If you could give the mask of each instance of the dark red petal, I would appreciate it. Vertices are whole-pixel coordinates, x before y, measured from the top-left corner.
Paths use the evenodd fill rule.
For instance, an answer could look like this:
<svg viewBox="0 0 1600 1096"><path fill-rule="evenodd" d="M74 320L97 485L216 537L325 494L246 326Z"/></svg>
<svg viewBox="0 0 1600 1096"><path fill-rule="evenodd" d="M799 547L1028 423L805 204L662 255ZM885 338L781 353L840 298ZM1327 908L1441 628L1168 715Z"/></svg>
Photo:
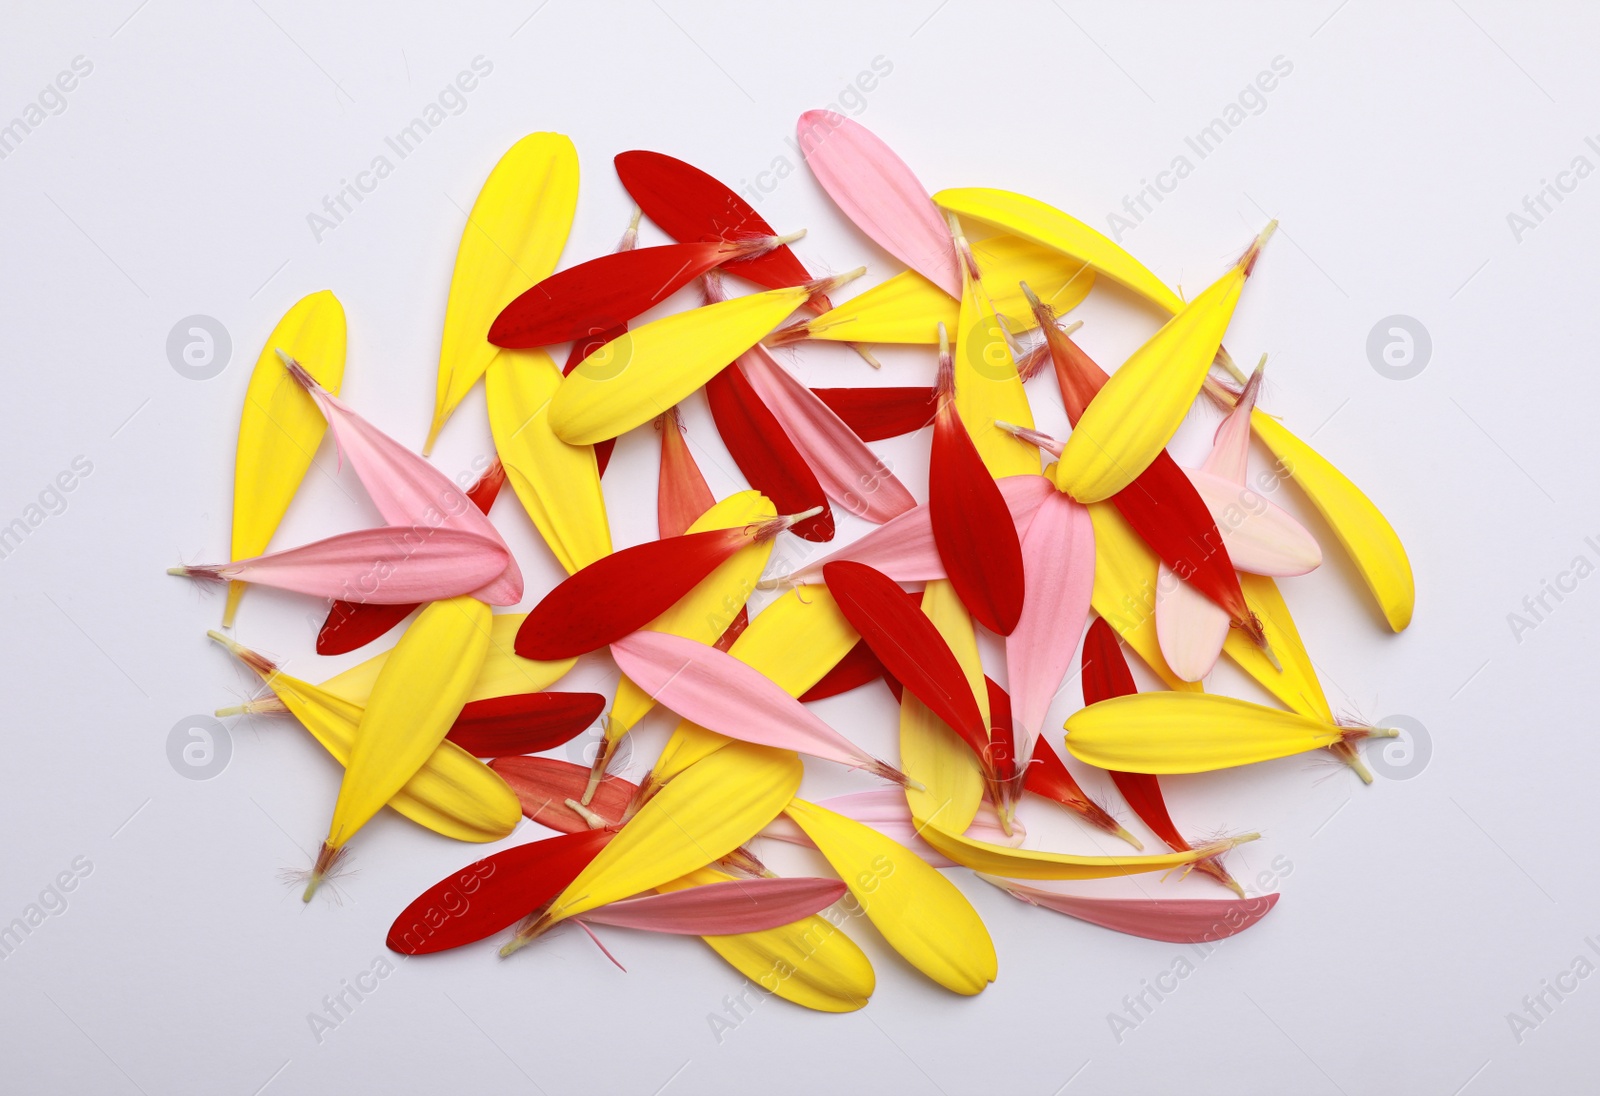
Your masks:
<svg viewBox="0 0 1600 1096"><path fill-rule="evenodd" d="M483 699L466 704L447 735L450 741L478 757L492 757L539 752L564 744L590 726L604 711L607 701L601 694L578 692L533 692Z"/></svg>
<svg viewBox="0 0 1600 1096"><path fill-rule="evenodd" d="M414 900L393 922L386 941L390 950L409 955L433 953L475 942L506 928L551 900L570 884L612 837L611 831L599 830L562 835L508 849L473 863L443 879Z"/></svg>
<svg viewBox="0 0 1600 1096"><path fill-rule="evenodd" d="M565 800L581 801L590 777L590 767L552 758L517 756L497 758L488 764L504 779L517 795L525 816L535 822L564 833L583 832L589 828L586 820L565 805ZM639 790L637 784L608 773L599 785L588 809L609 823L619 824Z"/></svg>
<svg viewBox="0 0 1600 1096"><path fill-rule="evenodd" d="M820 506L823 512L795 525L790 531L808 541L823 542L833 539L835 523L827 499L815 475L772 412L760 398L736 363L717 374L704 388L719 433L736 463L750 484L772 500L779 513L794 514Z"/></svg>
<svg viewBox="0 0 1600 1096"><path fill-rule="evenodd" d="M952 406L948 406L936 416L930 462L929 489L929 514L937 551L958 596L977 621L996 634L1007 635L1016 627L1024 599L1024 579L1020 542L1004 498Z"/></svg>
<svg viewBox="0 0 1600 1096"><path fill-rule="evenodd" d="M990 734L989 747L990 767L998 781L1003 783L1012 779L1016 773L1015 736L1011 705L1008 692L991 678L985 675L986 688L989 706L989 722Z"/></svg>
<svg viewBox="0 0 1600 1096"><path fill-rule="evenodd" d="M804 702L819 700L848 692L883 676L885 672L883 665L865 641L860 641L830 670L799 698Z"/></svg>
<svg viewBox="0 0 1600 1096"><path fill-rule="evenodd" d="M878 388L819 388L811 390L844 421L864 441L884 440L920 430L931 423L935 414L934 389L927 387L882 387Z"/></svg>

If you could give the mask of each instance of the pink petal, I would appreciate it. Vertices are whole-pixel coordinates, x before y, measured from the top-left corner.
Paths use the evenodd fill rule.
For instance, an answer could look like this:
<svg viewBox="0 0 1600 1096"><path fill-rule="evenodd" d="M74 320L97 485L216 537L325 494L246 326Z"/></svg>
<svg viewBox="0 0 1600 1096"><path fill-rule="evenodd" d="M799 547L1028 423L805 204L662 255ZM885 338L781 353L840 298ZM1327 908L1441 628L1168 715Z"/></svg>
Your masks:
<svg viewBox="0 0 1600 1096"><path fill-rule="evenodd" d="M1063 894L1012 881L981 876L1022 901L1127 934L1174 943L1208 943L1234 936L1260 921L1275 906L1280 896L1276 893L1248 899L1167 899L1099 898Z"/></svg>
<svg viewBox="0 0 1600 1096"><path fill-rule="evenodd" d="M1226 612L1163 564L1158 575L1155 612L1158 642L1162 655L1175 675L1183 681L1198 682L1210 673L1220 655L1230 627L1230 620Z"/></svg>
<svg viewBox="0 0 1600 1096"><path fill-rule="evenodd" d="M940 868L958 866L921 838L904 794L899 788L883 787L818 801L817 805L874 829L909 849L933 867ZM988 843L1009 846L1019 845L1027 833L1020 823L1013 823L1013 834L1005 834L991 803L986 802L966 832L968 836ZM785 814L780 814L758 836L814 849L814 842Z"/></svg>
<svg viewBox="0 0 1600 1096"><path fill-rule="evenodd" d="M1235 406L1219 425L1213 439L1213 446L1202 466L1203 470L1240 485L1246 482L1249 445L1251 432L1250 421L1259 393L1262 372L1260 368L1246 385Z"/></svg>
<svg viewBox="0 0 1600 1096"><path fill-rule="evenodd" d="M1237 570L1259 575L1279 577L1305 574L1320 565L1322 555L1317 541L1295 518L1250 487L1238 485L1220 476L1202 470L1184 469L1213 517L1232 562Z"/></svg>
<svg viewBox="0 0 1600 1096"><path fill-rule="evenodd" d="M814 914L841 899L848 890L845 884L836 880L806 877L741 879L696 886L659 894L644 895L604 905L583 915L585 921L627 928L674 934L706 936L731 935L760 931L794 923Z"/></svg>

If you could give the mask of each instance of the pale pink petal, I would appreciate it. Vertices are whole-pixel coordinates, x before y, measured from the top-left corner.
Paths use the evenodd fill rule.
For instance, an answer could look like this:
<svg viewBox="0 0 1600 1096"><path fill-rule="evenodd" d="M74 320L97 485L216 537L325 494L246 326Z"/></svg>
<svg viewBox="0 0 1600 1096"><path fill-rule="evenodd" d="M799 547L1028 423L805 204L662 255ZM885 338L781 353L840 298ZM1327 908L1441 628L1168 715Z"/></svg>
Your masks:
<svg viewBox="0 0 1600 1096"><path fill-rule="evenodd" d="M834 879L808 878L764 878L731 880L621 900L584 913L582 921L664 933L704 936L732 935L762 931L800 921L835 903L848 892L845 884Z"/></svg>
<svg viewBox="0 0 1600 1096"><path fill-rule="evenodd" d="M1201 470L1185 469L1187 474L1213 517L1232 562L1237 570L1264 576L1280 577L1305 574L1320 565L1322 555L1317 541L1295 518L1250 487L1237 485L1222 477Z"/></svg>
<svg viewBox="0 0 1600 1096"><path fill-rule="evenodd" d="M1157 637L1161 653L1175 675L1183 681L1198 682L1210 673L1220 655L1230 627L1230 619L1226 612L1188 583L1182 581L1164 563L1159 566L1155 610Z"/></svg>
<svg viewBox="0 0 1600 1096"><path fill-rule="evenodd" d="M1234 408L1219 425L1214 436L1212 448L1202 466L1203 470L1240 485L1246 482L1249 445L1251 433L1250 421L1261 385L1262 370L1259 366L1255 373L1247 384Z"/></svg>
<svg viewBox="0 0 1600 1096"><path fill-rule="evenodd" d="M1254 898L1238 899L1169 899L1092 897L1058 892L981 874L980 877L1020 900L1123 933L1173 943L1208 943L1234 936L1260 921L1276 904L1280 896L1275 893Z"/></svg>
<svg viewBox="0 0 1600 1096"><path fill-rule="evenodd" d="M883 787L821 800L815 804L874 829L909 849L933 867L940 868L958 866L921 838L904 793L899 788ZM986 800L966 832L967 836L987 843L1017 847L1027 834L1020 822L1013 821L1013 833L1006 834L991 804ZM814 848L814 842L785 814L781 814L758 835L800 846Z"/></svg>

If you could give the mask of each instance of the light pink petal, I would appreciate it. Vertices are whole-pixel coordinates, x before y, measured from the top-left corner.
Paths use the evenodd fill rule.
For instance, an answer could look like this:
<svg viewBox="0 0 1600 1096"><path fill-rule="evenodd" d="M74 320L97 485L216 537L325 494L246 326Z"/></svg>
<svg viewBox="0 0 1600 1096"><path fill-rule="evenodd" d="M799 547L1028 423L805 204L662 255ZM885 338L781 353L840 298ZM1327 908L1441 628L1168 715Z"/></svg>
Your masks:
<svg viewBox="0 0 1600 1096"><path fill-rule="evenodd" d="M1205 471L1188 469L1186 473L1210 511L1236 569L1258 575L1277 577L1305 574L1319 566L1322 559L1320 547L1310 532L1287 512L1250 487L1237 485L1224 478Z"/></svg>
<svg viewBox="0 0 1600 1096"><path fill-rule="evenodd" d="M204 579L244 581L324 598L371 604L414 604L467 594L504 570L509 557L503 546L471 532L415 526L388 526L342 534L279 552L223 564L173 568L171 573Z"/></svg>
<svg viewBox="0 0 1600 1096"><path fill-rule="evenodd" d="M858 123L832 111L814 110L801 115L797 128L800 147L814 176L844 213L864 233L891 254L958 300L962 294L962 282L953 243L947 224L913 171L880 139Z"/></svg>
<svg viewBox="0 0 1600 1096"><path fill-rule="evenodd" d="M490 539L504 548L504 542L494 525L443 472L381 431L319 385L295 363L288 369L316 401L333 431L341 454L347 457L385 521L393 525L416 525L456 529ZM501 572L474 593L490 605L515 605L524 595L521 571L507 549L507 563Z"/></svg>
<svg viewBox="0 0 1600 1096"><path fill-rule="evenodd" d="M1155 613L1158 643L1163 656L1175 675L1184 681L1197 682L1210 673L1220 655L1230 627L1230 619L1226 612L1188 583L1182 581L1163 563L1158 573Z"/></svg>
<svg viewBox="0 0 1600 1096"><path fill-rule="evenodd" d="M713 883L659 894L644 895L604 905L583 915L585 921L619 927L674 934L712 936L758 932L799 921L838 901L848 891L845 884L834 879L808 878L761 878Z"/></svg>
<svg viewBox="0 0 1600 1096"><path fill-rule="evenodd" d="M1089 612L1095 572L1095 545L1093 527L1087 508L1057 491L1044 499L1022 541L1026 596L1018 624L1006 641L1007 672L1016 737L1017 761L1023 765L1032 757L1034 745L1043 730L1048 709L1070 667Z"/></svg>
<svg viewBox="0 0 1600 1096"><path fill-rule="evenodd" d="M933 867L940 868L957 866L920 837L904 794L899 788L885 787L840 796L820 801L815 804L874 829L909 849ZM991 844L1018 846L1027 834L1019 822L1013 822L1013 834L1005 834L991 804L986 800L966 832L968 836ZM814 842L785 814L780 814L759 836L815 849Z"/></svg>
<svg viewBox="0 0 1600 1096"><path fill-rule="evenodd" d="M828 497L850 512L878 525L914 508L916 501L888 467L826 403L785 369L759 343L737 360L747 379L771 409L816 476Z"/></svg>
<svg viewBox="0 0 1600 1096"><path fill-rule="evenodd" d="M1249 445L1251 431L1250 422L1261 384L1259 369L1246 386L1234 408L1219 425L1214 436L1212 449L1202 466L1203 470L1240 485L1246 482Z"/></svg>
<svg viewBox="0 0 1600 1096"><path fill-rule="evenodd" d="M1244 899L1160 899L1091 897L1063 894L1008 880L980 876L1020 900L1123 933L1173 943L1207 943L1234 936L1260 921L1277 904L1279 893Z"/></svg>
<svg viewBox="0 0 1600 1096"><path fill-rule="evenodd" d="M850 560L867 564L899 582L927 581L947 577L935 544L927 505L921 504L871 531L850 544L793 573L788 580L797 583L820 583L823 565L836 560ZM1040 475L1020 475L997 480L1020 537L1024 536L1045 499L1057 492L1049 480Z"/></svg>
<svg viewBox="0 0 1600 1096"><path fill-rule="evenodd" d="M792 750L855 768L866 768L875 774L903 784L904 776L850 742L763 674L724 652L684 637L641 630L609 645L619 669L658 703L694 723L726 736L764 746Z"/></svg>

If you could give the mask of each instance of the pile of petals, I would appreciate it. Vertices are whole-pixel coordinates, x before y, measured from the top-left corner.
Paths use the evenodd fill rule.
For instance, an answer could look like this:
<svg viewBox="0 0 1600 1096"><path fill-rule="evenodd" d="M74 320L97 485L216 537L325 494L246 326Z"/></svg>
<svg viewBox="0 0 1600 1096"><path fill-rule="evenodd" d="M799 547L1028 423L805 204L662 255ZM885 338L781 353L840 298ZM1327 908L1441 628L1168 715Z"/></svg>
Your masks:
<svg viewBox="0 0 1600 1096"><path fill-rule="evenodd" d="M851 899L889 946L940 987L975 995L997 977L996 950L978 913L941 869L963 867L1020 901L1119 932L1166 941L1208 941L1241 932L1269 913L1279 896L1246 897L1224 859L1246 836L1193 842L1169 813L1159 779L1327 750L1370 783L1358 743L1395 732L1336 720L1277 582L1319 566L1322 546L1250 478L1252 436L1322 517L1393 631L1407 627L1415 600L1410 566L1395 531L1361 490L1259 403L1263 368L1245 373L1222 344L1272 224L1187 302L1109 238L1038 199L991 188L928 191L886 144L856 122L821 110L799 119L799 142L813 176L853 226L906 269L845 299L852 275L817 277L747 202L707 173L661 152L624 151L614 169L638 208L616 251L556 271L578 199L578 158L566 136L535 132L507 151L484 184L462 236L444 318L436 400L424 455L467 393L482 379L496 456L478 476L453 479L340 401L347 335L342 304L326 290L299 300L271 333L250 378L239 429L230 561L173 572L228 585L224 630L254 583L327 600L317 653L344 655L399 630L392 647L319 684L293 677L222 631L208 633L265 682L258 698L218 714L289 713L345 770L304 898L325 880L363 826L386 806L439 836L483 844L506 839L524 816L553 833L466 863L395 915L387 946L412 955L496 938L507 956L563 922L696 936L752 982L805 1008L846 1012L866 1004L875 973L833 907ZM328 429L385 523L274 551L268 546ZM659 433L658 540L615 548L600 478L639 474L610 460L616 437L653 426ZM927 385L807 388L779 357L817 341L848 342L868 369L876 343L920 347ZM1112 371L1085 353L1064 316L1101 281L1114 282L1169 318ZM889 688L899 704L898 755L875 757L817 715L809 702L864 687ZM524 578L489 514L507 484L567 577L522 613ZM750 488L717 500L695 462L676 405L702 389L718 432ZM1232 895L1120 897L1059 883L1197 870ZM637 783L612 770L618 744L657 706L680 721ZM870 443L931 427L927 499L914 498ZM834 540L836 507L875 527L786 574L767 574L777 539ZM1027 817L1065 810L1089 831L1102 856L1023 847ZM1198 467L1180 467L1166 449L1198 400L1222 413L1209 453ZM756 856L756 837L814 848L833 876L781 879ZM552 690L580 657L605 650L622 675L614 697ZM1277 702L1264 705L1207 692L1202 684L1223 654ZM861 790L819 802L801 796L806 764L857 770ZM596 726L603 730L592 767L542 755ZM1059 749L1079 768L1103 770L1127 807L1090 798ZM1059 439L1036 428L1032 405L1059 398L1072 430ZM1046 713L1076 677L1084 702L1059 731ZM699 292L704 304L640 323L681 289ZM1120 821L1129 811L1165 849L1151 852ZM984 665L980 634L1003 644L1004 665ZM638 247L641 217L674 242ZM1138 689L1127 652L1166 687Z"/></svg>

